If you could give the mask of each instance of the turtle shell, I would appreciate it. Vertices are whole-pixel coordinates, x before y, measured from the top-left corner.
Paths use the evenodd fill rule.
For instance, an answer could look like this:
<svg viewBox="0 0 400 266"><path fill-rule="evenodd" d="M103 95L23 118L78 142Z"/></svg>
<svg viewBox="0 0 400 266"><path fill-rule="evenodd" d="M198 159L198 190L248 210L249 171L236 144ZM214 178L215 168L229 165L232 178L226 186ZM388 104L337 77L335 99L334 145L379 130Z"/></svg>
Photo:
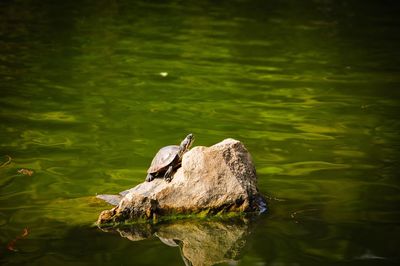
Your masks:
<svg viewBox="0 0 400 266"><path fill-rule="evenodd" d="M160 149L153 159L147 173L154 173L158 172L171 164L174 160L178 154L180 147L176 145L169 145L171 146L167 146Z"/></svg>

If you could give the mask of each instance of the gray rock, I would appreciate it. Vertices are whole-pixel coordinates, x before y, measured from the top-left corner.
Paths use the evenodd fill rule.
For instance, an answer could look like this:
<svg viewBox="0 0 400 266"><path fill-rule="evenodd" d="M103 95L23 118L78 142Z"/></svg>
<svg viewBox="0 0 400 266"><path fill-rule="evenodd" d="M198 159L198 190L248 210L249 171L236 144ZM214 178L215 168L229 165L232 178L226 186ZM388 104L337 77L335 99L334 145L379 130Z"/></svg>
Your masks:
<svg viewBox="0 0 400 266"><path fill-rule="evenodd" d="M101 195L97 196L113 204L118 203L113 209L104 211L99 215L98 225L139 219L151 220L163 215L180 214L216 214L230 212L266 212L266 203L264 197L258 192L256 172L249 153L241 142L233 139L227 139L210 147L196 146L184 155L182 161L182 167L178 169L169 184L162 179L156 179L151 182L144 182L129 190L122 192L119 196Z"/></svg>

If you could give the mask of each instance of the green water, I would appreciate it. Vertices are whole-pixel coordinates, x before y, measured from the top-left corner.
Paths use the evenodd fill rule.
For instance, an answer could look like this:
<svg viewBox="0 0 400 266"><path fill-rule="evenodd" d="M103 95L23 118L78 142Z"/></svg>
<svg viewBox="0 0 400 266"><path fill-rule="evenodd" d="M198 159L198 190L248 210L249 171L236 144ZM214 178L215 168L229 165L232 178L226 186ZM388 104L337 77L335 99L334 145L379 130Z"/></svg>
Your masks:
<svg viewBox="0 0 400 266"><path fill-rule="evenodd" d="M132 241L114 232L104 232L92 226L100 211L111 207L93 199L97 193L116 193L143 182L152 157L161 146L178 143L190 131L196 136L195 145L211 145L228 137L241 140L253 156L261 192L269 197L269 213L256 220L250 228L228 221L221 224L201 225L197 235L209 236L197 251L200 260L227 265L228 261L211 260L212 252L226 253L221 243L230 241L227 232L242 234L237 257L228 252L225 257L236 260L239 265L398 265L400 258L400 184L399 180L400 136L400 64L399 5L391 1L290 1L238 1L9 1L0 2L0 265L184 265L183 248L166 246L155 235L143 241ZM171 226L184 237L190 235L179 223L156 229L160 234ZM19 173L20 168L33 171L32 175ZM199 221L190 221L189 225L196 226Z"/></svg>

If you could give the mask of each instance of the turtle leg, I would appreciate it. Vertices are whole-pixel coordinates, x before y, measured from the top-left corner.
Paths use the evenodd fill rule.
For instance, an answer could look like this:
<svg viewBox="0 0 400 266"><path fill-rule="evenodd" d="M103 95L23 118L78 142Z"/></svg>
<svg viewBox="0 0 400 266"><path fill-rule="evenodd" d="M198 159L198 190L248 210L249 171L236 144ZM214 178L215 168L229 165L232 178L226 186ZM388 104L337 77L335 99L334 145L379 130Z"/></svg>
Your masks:
<svg viewBox="0 0 400 266"><path fill-rule="evenodd" d="M152 174L149 173L146 177L145 181L150 182L155 178Z"/></svg>
<svg viewBox="0 0 400 266"><path fill-rule="evenodd" d="M164 175L164 179L168 182L170 182L172 179L173 167L171 164L168 169L165 173Z"/></svg>

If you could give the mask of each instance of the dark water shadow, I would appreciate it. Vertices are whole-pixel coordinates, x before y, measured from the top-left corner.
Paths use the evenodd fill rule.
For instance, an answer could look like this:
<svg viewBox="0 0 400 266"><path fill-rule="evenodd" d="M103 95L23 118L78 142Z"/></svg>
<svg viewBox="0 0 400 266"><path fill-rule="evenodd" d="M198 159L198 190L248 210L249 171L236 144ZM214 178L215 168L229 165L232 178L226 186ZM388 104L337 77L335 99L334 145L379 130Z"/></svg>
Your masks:
<svg viewBox="0 0 400 266"><path fill-rule="evenodd" d="M248 220L236 218L232 220L182 220L159 224L136 224L119 228L101 228L101 230L108 232L117 232L123 237L133 241L139 241L151 238L157 238L166 245L175 248L179 248L182 259L186 265L212 265L222 263L233 263L239 260L241 252L246 243L247 238L254 223Z"/></svg>

